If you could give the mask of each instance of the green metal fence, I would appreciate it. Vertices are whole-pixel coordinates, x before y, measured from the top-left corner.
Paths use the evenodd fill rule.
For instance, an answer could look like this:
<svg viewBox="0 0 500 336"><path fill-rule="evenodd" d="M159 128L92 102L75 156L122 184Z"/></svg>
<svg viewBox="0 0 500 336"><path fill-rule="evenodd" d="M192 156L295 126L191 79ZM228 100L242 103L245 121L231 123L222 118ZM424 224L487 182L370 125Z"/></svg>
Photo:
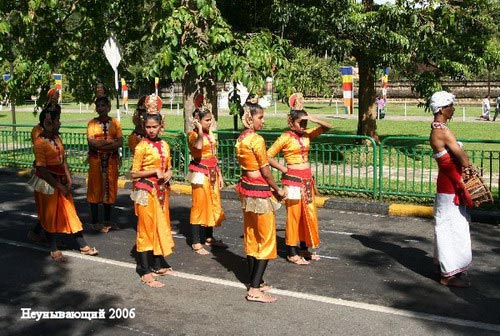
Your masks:
<svg viewBox="0 0 500 336"><path fill-rule="evenodd" d="M412 197L423 199L430 199L434 196L436 188L437 168L427 137L387 137L378 145L370 137L349 135L324 134L312 142L309 158L316 180L318 189L325 193L344 193L350 195L363 195L376 199L401 199ZM28 168L32 166L33 160L31 137L31 125L16 125L16 131L12 131L12 125L0 125L0 165L5 167ZM500 199L500 141L475 139L461 139L472 163L476 164L483 173L483 177L496 199ZM76 127L63 128L62 137L68 157L68 163L72 171L82 173L87 171L87 145L85 127ZM218 131L218 156L224 178L227 183L234 183L240 178L241 170L235 155L235 145L239 132ZM173 178L178 181L183 181L187 173L187 166L189 159L186 134L180 131L166 131L163 136L170 146L174 173ZM120 174L127 175L133 162L129 147L124 146L122 150L122 163ZM261 132L268 146L281 134L277 132ZM124 143L126 144L132 129L124 129ZM278 172L273 170L274 177L280 178Z"/></svg>

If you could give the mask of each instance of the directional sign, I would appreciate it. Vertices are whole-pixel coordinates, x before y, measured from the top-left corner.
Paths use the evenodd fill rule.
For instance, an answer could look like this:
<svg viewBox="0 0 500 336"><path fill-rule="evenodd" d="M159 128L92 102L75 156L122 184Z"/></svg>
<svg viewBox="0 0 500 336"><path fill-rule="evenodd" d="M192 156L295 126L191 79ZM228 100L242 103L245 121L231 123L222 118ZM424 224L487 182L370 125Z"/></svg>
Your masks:
<svg viewBox="0 0 500 336"><path fill-rule="evenodd" d="M4 81L8 81L10 79L11 75L9 74L3 74L3 79Z"/></svg>

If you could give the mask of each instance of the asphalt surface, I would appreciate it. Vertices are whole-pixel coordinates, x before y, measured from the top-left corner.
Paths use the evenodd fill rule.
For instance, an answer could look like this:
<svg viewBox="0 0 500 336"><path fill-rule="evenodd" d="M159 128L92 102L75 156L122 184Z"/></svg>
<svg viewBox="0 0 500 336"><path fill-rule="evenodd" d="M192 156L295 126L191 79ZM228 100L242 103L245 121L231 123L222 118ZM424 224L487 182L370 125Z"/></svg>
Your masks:
<svg viewBox="0 0 500 336"><path fill-rule="evenodd" d="M244 283L248 282L242 236L242 215L239 201L229 198L222 200L227 219L214 233L228 245L228 249L213 249L211 256L200 256L191 251L189 244L189 213L191 202L189 195L173 194L170 199L172 224L179 232L174 238L176 244L175 253L167 259L178 274L161 278L167 285L160 289L151 289L141 283L135 271L135 261L129 253L135 242L135 219L128 189L121 189L113 216L122 229L105 234L95 234L84 224L86 239L100 250L100 257L85 257L80 255L70 241L66 241L69 262L57 265L50 259L47 249L27 240L26 233L37 217L32 192L26 184L28 178L0 173L0 261L3 271L0 280L0 328L2 335L261 335L317 334L322 335L500 335L500 229L497 225L472 223L473 261L470 276L473 286L468 289L457 289L440 286L432 265L432 220L428 218L398 217L375 213L324 208L318 210L322 243L319 252L322 259L307 266L297 266L286 261L284 247L285 208L276 212L279 257L270 263L264 279L274 287L272 293L279 299L275 304L246 303ZM101 308L105 315L103 319L33 319L37 311L59 311L66 313L86 311L98 312ZM89 210L85 198L85 185L75 185L75 204L83 223L89 222Z"/></svg>

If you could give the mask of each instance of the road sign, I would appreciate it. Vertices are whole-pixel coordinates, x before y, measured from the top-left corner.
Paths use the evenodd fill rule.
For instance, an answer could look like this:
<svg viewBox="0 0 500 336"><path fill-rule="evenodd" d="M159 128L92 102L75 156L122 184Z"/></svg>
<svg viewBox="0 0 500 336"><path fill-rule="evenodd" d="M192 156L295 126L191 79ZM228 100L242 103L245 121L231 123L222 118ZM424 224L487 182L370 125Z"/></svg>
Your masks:
<svg viewBox="0 0 500 336"><path fill-rule="evenodd" d="M8 81L10 79L11 75L9 74L3 74L3 79L4 81Z"/></svg>

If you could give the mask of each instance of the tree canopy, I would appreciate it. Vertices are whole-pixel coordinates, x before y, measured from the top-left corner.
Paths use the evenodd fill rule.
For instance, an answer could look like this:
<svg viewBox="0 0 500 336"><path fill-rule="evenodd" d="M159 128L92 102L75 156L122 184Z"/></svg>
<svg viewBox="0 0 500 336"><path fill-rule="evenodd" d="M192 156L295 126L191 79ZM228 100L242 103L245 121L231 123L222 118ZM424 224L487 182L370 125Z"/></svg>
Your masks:
<svg viewBox="0 0 500 336"><path fill-rule="evenodd" d="M434 91L441 88L441 79L466 78L482 72L494 74L499 65L498 28L499 2L492 0L417 0L397 1L393 4L376 5L373 0L325 0L320 2L312 0L256 0L243 3L233 0L155 0L98 2L94 0L21 0L0 2L0 69L12 76L6 84L12 100L19 103L39 89L46 91L50 85L52 72L64 73L64 81L77 101L90 102L93 97L93 86L100 80L113 89L114 75L102 52L102 47L109 35L114 34L122 46L123 57L119 69L121 76L134 81L130 86L151 83L154 76L167 81L177 81L183 84L186 124L192 109L192 99L196 93L204 93L216 108L216 82L241 82L256 93L262 88L266 77L274 77L278 94L285 96L298 89L311 94L324 94L326 83L338 77L332 70L340 63L357 63L359 70L359 108L358 133L377 138L374 103L376 95L375 82L382 68L389 66L413 81L415 90L422 97L427 97ZM326 52L331 59L325 61L322 57ZM320 83L315 89L314 80Z"/></svg>

